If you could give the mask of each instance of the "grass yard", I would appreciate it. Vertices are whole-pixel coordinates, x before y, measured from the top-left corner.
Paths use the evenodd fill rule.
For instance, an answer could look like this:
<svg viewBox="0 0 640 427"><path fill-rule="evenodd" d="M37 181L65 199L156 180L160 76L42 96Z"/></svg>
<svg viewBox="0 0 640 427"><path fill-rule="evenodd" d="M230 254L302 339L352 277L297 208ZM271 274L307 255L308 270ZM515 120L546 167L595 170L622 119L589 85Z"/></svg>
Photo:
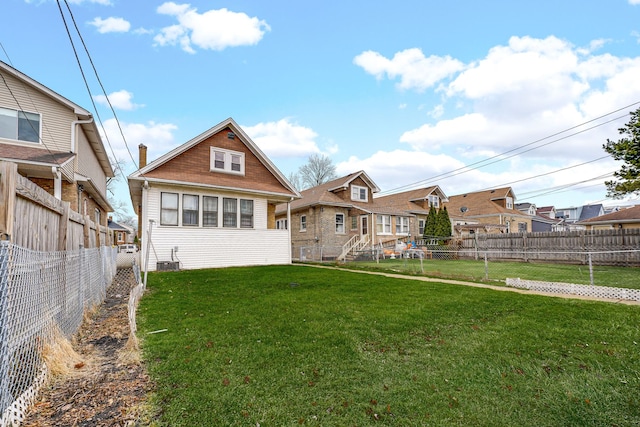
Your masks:
<svg viewBox="0 0 640 427"><path fill-rule="evenodd" d="M378 262L370 260L351 262L343 266L347 268L373 270L425 275L425 276L476 281L484 281L486 276L493 282L498 281L504 283L506 277L532 280L581 284L590 284L590 273L588 265L513 262L503 261L490 261L485 265L484 260L458 260L426 259L421 262L419 259L382 259ZM640 289L640 268L633 267L603 266L593 265L594 285L636 289Z"/></svg>
<svg viewBox="0 0 640 427"><path fill-rule="evenodd" d="M555 298L371 275L294 265L149 273L147 291L138 309L138 331L149 372L157 387L151 401L161 415L157 426L358 426L381 425L408 426L640 426L640 306Z"/></svg>

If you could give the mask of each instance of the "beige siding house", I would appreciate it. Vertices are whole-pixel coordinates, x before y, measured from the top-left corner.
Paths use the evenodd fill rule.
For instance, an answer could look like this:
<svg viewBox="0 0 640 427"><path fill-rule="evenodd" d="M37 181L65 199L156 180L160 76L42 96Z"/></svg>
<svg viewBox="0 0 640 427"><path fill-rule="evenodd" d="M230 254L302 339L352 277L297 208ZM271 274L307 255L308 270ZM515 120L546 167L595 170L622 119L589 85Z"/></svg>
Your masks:
<svg viewBox="0 0 640 427"><path fill-rule="evenodd" d="M583 221L580 221L576 224L583 226L588 230L624 229L640 228L640 204L629 208L624 208L618 211L588 219Z"/></svg>
<svg viewBox="0 0 640 427"><path fill-rule="evenodd" d="M519 211L515 205L516 196L510 186L489 190L474 192L451 196L446 204L456 235L465 235L475 233L501 233L528 232L532 231L531 222L532 217Z"/></svg>
<svg viewBox="0 0 640 427"><path fill-rule="evenodd" d="M276 167L233 120L229 118L146 165L146 147L141 146L141 168L128 177L131 198L139 219L139 235L142 241L142 265L150 271L169 268L193 269L235 266L278 264L291 263L290 238L288 230L276 228L275 206L284 202L285 206L301 196Z"/></svg>
<svg viewBox="0 0 640 427"><path fill-rule="evenodd" d="M71 209L84 215L102 226L107 227L108 214L112 209L107 199L106 188L108 179L115 175L91 113L0 60L0 159L18 164L18 172L61 200L69 202Z"/></svg>

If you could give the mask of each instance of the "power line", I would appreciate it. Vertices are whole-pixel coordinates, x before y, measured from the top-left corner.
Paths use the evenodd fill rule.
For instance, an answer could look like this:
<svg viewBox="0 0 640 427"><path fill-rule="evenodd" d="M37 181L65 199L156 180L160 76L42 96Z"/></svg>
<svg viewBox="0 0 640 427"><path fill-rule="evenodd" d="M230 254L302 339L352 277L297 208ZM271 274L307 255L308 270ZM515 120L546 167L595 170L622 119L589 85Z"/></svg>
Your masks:
<svg viewBox="0 0 640 427"><path fill-rule="evenodd" d="M580 131L562 137L530 149L516 153L506 157L501 157L507 154L512 153L520 150L526 147L533 145L562 134L581 127L585 125L634 106L640 104L640 100L628 105L569 128L506 151L450 171L446 172L409 184L379 193L381 195L397 193L401 190L408 189L430 182L434 182L484 167L548 145L588 131L620 119L628 115L629 113L623 115ZM498 159L491 162L487 162L494 159Z"/></svg>
<svg viewBox="0 0 640 427"><path fill-rule="evenodd" d="M115 161L117 161L117 158L110 140L105 130L104 125L100 116L94 100L91 95L91 91L74 43L62 9L58 0L57 3L62 20L74 53L75 57L92 104L97 117ZM137 164L130 151L118 119L111 103L102 84L90 54L74 19L73 14L66 0L63 0L65 4L73 22L76 31L80 39L91 64L95 75L108 102L119 129L125 145L134 165L137 169ZM126 177L120 167L118 170L126 182Z"/></svg>

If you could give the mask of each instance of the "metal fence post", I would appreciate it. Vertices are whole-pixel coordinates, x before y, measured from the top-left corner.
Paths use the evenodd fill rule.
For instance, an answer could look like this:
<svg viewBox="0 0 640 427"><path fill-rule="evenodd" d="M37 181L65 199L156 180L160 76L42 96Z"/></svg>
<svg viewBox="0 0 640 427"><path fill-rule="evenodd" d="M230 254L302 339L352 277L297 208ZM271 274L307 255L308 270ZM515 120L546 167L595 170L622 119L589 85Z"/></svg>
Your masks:
<svg viewBox="0 0 640 427"><path fill-rule="evenodd" d="M485 273L485 280L488 280L489 277L488 268L487 252L485 250L484 255Z"/></svg>
<svg viewBox="0 0 640 427"><path fill-rule="evenodd" d="M9 264L8 259L8 252L9 241L0 241L0 421L5 421L1 419L5 411L11 404L13 400L9 390L9 365L8 330L8 289L9 275L8 268Z"/></svg>
<svg viewBox="0 0 640 427"><path fill-rule="evenodd" d="M594 283L593 268L592 263L592 259L591 252L589 252L588 255L589 272L590 276L590 283L593 287Z"/></svg>

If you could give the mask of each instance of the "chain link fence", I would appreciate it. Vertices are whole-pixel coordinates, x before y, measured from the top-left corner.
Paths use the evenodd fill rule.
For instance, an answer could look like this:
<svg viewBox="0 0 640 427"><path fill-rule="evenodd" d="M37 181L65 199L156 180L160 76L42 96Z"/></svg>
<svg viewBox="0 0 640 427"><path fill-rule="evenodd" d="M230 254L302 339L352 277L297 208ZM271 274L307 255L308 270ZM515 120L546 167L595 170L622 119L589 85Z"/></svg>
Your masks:
<svg viewBox="0 0 640 427"><path fill-rule="evenodd" d="M35 398L40 387L46 382L48 371L45 361L48 351L61 337L68 339L81 327L86 310L101 303L105 299L106 290L116 273L116 249L106 247L55 252L38 252L22 248L7 241L0 241L0 426L16 426L23 420L24 413Z"/></svg>
<svg viewBox="0 0 640 427"><path fill-rule="evenodd" d="M342 263L346 266L362 269L376 269L407 274L421 275L438 278L492 283L556 293L576 293L576 288L567 288L567 284L591 286L591 291L585 295L601 296L606 294L613 298L640 300L640 249L599 251L577 250L570 249L551 251L521 250L483 250L472 248L454 248L444 245L428 245L399 251L390 248L372 248L349 254ZM314 246L300 248L293 252L301 255L297 261L334 263L337 259L329 254L334 254L338 249ZM619 291L597 289L593 286L624 289ZM578 291L586 292L584 287Z"/></svg>

